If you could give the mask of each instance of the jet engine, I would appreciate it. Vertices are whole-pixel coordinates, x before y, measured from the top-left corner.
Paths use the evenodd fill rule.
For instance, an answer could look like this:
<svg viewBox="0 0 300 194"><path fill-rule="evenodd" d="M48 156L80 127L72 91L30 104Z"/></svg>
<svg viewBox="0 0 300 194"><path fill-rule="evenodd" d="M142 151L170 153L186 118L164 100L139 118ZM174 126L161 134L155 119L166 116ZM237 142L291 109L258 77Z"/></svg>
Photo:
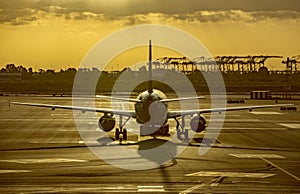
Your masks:
<svg viewBox="0 0 300 194"><path fill-rule="evenodd" d="M106 132L107 132L111 131L114 127L116 122L115 120L116 119L112 117L114 116L109 115L105 115L103 116L102 116L99 120L98 124L100 129Z"/></svg>
<svg viewBox="0 0 300 194"><path fill-rule="evenodd" d="M200 114L194 114L191 118L190 125L191 129L195 132L199 133L203 131L206 128L207 124L206 120L204 116Z"/></svg>

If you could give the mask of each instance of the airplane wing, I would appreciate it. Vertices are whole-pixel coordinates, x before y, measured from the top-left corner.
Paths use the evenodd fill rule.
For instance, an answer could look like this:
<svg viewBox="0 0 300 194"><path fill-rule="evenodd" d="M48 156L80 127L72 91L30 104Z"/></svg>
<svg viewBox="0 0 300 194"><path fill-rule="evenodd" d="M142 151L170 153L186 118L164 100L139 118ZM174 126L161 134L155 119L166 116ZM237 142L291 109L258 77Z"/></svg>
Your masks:
<svg viewBox="0 0 300 194"><path fill-rule="evenodd" d="M125 116L135 118L136 116L136 114L134 110L119 110L102 108L90 107L69 106L59 105L48 104L30 103L14 102L10 102L10 104L20 105L33 106L40 107L49 108L53 110L57 109L61 109L78 110L84 112L93 112L108 113Z"/></svg>
<svg viewBox="0 0 300 194"><path fill-rule="evenodd" d="M170 102L179 101L188 100L201 99L205 99L205 97L203 96L198 96L196 97L190 97L176 98L169 98L160 100L160 102Z"/></svg>
<svg viewBox="0 0 300 194"><path fill-rule="evenodd" d="M98 95L96 95L96 98L101 98L113 100L118 100L130 102L140 102L140 100L139 99L129 98L116 97L112 96Z"/></svg>
<svg viewBox="0 0 300 194"><path fill-rule="evenodd" d="M218 108L208 109L202 109L186 110L172 111L168 112L167 117L168 118L175 118L181 116L188 115L192 115L196 113L200 114L205 113L217 112L220 113L229 111L246 110L252 111L253 109L266 108L282 107L287 106L293 106L293 104L278 104L274 105L265 105L249 106L231 107Z"/></svg>
<svg viewBox="0 0 300 194"><path fill-rule="evenodd" d="M118 100L130 102L142 102L139 99L129 98L116 97L110 96L100 95L96 95L96 98L100 98L112 100ZM179 101L188 100L201 99L205 99L205 97L203 96L198 96L196 97L191 97L175 98L168 98L160 100L160 102L170 102Z"/></svg>

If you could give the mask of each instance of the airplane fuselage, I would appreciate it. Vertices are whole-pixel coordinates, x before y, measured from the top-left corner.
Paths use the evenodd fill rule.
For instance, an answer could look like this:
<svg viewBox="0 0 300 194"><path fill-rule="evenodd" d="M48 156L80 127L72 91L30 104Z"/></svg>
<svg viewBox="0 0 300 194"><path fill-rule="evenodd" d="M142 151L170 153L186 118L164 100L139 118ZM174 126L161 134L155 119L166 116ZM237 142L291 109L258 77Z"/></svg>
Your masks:
<svg viewBox="0 0 300 194"><path fill-rule="evenodd" d="M141 124L150 125L161 125L161 126L167 122L167 119L168 105L166 102L162 102L159 100L165 99L166 95L162 92L158 90L153 90L152 94L151 92L150 94L148 90L143 92L136 98L141 102L137 102L134 107L135 109L136 115L136 119L137 123Z"/></svg>

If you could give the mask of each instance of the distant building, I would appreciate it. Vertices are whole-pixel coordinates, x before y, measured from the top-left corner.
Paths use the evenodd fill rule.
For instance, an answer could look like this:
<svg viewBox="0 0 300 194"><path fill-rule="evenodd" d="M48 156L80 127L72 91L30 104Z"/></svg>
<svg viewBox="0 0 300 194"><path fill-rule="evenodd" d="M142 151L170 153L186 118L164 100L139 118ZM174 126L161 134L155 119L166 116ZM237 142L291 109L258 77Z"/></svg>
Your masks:
<svg viewBox="0 0 300 194"><path fill-rule="evenodd" d="M1 81L10 80L22 80L22 74L20 73L0 73L0 79Z"/></svg>

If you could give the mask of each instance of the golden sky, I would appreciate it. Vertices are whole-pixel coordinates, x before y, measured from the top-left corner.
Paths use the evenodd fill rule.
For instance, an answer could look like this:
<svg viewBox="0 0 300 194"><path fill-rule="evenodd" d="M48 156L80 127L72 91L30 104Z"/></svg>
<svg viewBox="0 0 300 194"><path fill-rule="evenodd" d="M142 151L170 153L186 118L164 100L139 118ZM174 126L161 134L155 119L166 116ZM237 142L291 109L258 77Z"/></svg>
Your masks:
<svg viewBox="0 0 300 194"><path fill-rule="evenodd" d="M115 31L131 26L142 24L161 24L179 28L193 35L206 46L213 56L222 55L273 55L292 56L300 54L300 4L298 0L110 0L0 0L0 68L9 63L28 67L48 69L52 68L56 70L72 67L78 67L85 54L99 41ZM133 54L129 52L112 61L112 68L116 69L128 64L135 63L143 58L147 60L147 53L140 51ZM172 53L160 49L155 52L153 58L171 55ZM272 66L284 67L279 60L271 59Z"/></svg>

